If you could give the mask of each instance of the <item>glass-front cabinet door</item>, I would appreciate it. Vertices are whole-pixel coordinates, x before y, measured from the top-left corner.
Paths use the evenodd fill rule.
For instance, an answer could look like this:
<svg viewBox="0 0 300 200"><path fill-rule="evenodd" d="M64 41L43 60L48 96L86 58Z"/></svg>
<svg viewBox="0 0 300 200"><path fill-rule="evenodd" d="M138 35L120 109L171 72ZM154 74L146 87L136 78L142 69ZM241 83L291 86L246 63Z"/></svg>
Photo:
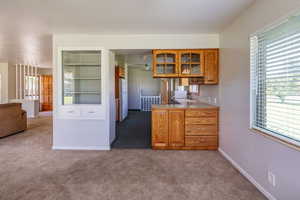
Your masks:
<svg viewBox="0 0 300 200"><path fill-rule="evenodd" d="M87 51L62 51L62 100L62 105L79 104L101 104L101 51Z"/></svg>
<svg viewBox="0 0 300 200"><path fill-rule="evenodd" d="M183 50L179 51L179 76L182 77L199 77L204 76L204 54L203 50Z"/></svg>
<svg viewBox="0 0 300 200"><path fill-rule="evenodd" d="M153 53L153 77L178 77L178 72L177 59L178 61L177 53L176 51L168 50L154 50Z"/></svg>

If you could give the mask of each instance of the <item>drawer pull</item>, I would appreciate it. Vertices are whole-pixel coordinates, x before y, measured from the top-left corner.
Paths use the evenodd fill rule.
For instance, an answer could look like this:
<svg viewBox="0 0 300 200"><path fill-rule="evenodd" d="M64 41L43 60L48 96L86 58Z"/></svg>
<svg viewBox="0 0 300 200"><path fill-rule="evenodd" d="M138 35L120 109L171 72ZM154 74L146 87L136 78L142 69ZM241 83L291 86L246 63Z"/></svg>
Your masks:
<svg viewBox="0 0 300 200"><path fill-rule="evenodd" d="M92 114L96 112L93 111L89 111L88 113Z"/></svg>
<svg viewBox="0 0 300 200"><path fill-rule="evenodd" d="M75 111L72 110L68 111L68 113L75 113L73 112Z"/></svg>

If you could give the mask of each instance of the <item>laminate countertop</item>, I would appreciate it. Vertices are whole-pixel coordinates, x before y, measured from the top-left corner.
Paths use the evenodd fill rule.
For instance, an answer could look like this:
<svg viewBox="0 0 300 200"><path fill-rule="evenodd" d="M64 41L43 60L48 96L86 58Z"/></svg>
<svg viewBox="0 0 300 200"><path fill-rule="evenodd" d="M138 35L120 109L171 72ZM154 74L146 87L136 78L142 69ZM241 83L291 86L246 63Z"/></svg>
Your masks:
<svg viewBox="0 0 300 200"><path fill-rule="evenodd" d="M188 100L175 100L176 103L172 104L154 104L152 105L152 109L202 109L200 108L206 109L204 108L213 109L217 109L220 107L213 105L209 104L198 101Z"/></svg>

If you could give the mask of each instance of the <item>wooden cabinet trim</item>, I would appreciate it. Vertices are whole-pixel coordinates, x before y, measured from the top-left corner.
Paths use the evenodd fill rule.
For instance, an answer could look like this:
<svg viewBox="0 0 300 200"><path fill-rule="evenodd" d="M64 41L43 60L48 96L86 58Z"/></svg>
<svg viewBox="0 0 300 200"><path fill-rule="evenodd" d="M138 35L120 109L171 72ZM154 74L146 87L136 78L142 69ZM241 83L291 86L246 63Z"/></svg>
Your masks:
<svg viewBox="0 0 300 200"><path fill-rule="evenodd" d="M214 125L203 125L194 124L190 125L186 125L185 128L185 135L188 136L198 136L213 135L217 135L218 133L218 126Z"/></svg>
<svg viewBox="0 0 300 200"><path fill-rule="evenodd" d="M169 142L169 119L168 110L156 110L152 112L152 146L157 146L159 147L164 146L168 146Z"/></svg>
<svg viewBox="0 0 300 200"><path fill-rule="evenodd" d="M169 146L184 146L185 130L184 132L185 127L184 122L184 110L169 110Z"/></svg>
<svg viewBox="0 0 300 200"><path fill-rule="evenodd" d="M185 136L186 146L197 146L201 147L214 146L218 146L218 136Z"/></svg>
<svg viewBox="0 0 300 200"><path fill-rule="evenodd" d="M185 124L188 125L198 125L196 124L203 125L216 125L217 123L217 118L215 117L210 117L212 118L206 117L208 118L185 118Z"/></svg>
<svg viewBox="0 0 300 200"><path fill-rule="evenodd" d="M186 110L185 115L187 117L217 117L218 115L218 111L214 110Z"/></svg>

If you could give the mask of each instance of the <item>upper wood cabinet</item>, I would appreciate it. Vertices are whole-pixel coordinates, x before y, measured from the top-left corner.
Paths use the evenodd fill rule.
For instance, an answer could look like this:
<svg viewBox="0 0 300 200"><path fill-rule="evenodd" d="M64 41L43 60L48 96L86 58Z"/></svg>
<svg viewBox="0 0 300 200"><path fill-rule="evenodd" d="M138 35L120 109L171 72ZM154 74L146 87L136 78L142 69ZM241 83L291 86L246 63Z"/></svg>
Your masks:
<svg viewBox="0 0 300 200"><path fill-rule="evenodd" d="M153 76L156 77L178 77L178 55L176 50L153 50Z"/></svg>
<svg viewBox="0 0 300 200"><path fill-rule="evenodd" d="M204 58L205 62L204 67L205 65L204 76L204 84L218 84L219 78L219 50L217 49L213 49L215 50L206 50L204 54Z"/></svg>
<svg viewBox="0 0 300 200"><path fill-rule="evenodd" d="M156 78L199 78L203 79L202 84L218 84L218 79L219 73L218 69L219 59L219 49L188 49L186 50L153 50L153 77Z"/></svg>
<svg viewBox="0 0 300 200"><path fill-rule="evenodd" d="M197 77L204 76L204 51L202 50L180 50L178 51L179 55L179 77Z"/></svg>

